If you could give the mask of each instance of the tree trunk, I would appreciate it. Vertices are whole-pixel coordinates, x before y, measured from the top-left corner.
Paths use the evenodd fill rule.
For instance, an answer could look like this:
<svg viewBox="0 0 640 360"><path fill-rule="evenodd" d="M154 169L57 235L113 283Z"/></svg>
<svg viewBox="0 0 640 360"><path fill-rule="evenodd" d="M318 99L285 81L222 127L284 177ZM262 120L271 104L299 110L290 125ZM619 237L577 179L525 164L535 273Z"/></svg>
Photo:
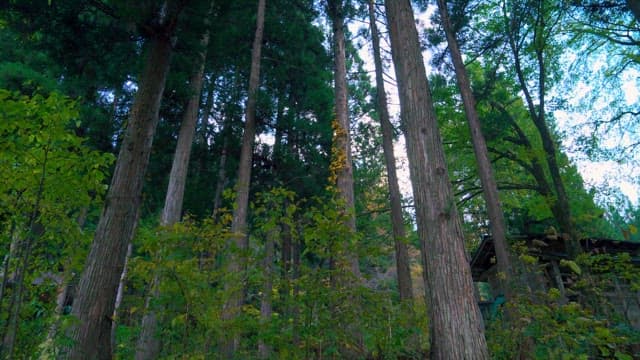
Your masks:
<svg viewBox="0 0 640 360"><path fill-rule="evenodd" d="M517 44L513 27L509 33L509 43L514 59L515 69L519 83L525 97L530 116L540 135L547 164L555 192L555 204L557 210L554 214L562 232L569 237L565 241L568 254L573 257L581 252L577 234L573 223L569 201L560 172L556 154L556 145L545 119L546 71L545 67L544 52L546 44L545 36L549 29L545 29L544 8L544 1L539 0L535 12L535 19L533 40L536 59L538 67L538 105L535 105L520 59L520 49ZM518 22L510 21L511 26L516 26ZM511 14L511 16L522 16L522 14Z"/></svg>
<svg viewBox="0 0 640 360"><path fill-rule="evenodd" d="M465 251L461 224L457 212L445 161L444 153L424 66L410 0L385 0L392 51L396 72L403 123L406 133L407 150L416 208L416 215L425 275L429 314L431 353L431 359L489 359L480 311L473 295L474 291L470 268Z"/></svg>
<svg viewBox="0 0 640 360"><path fill-rule="evenodd" d="M70 336L74 342L68 355L69 359L112 359L112 351L110 337L114 307L120 276L123 271L127 248L134 234L138 219L144 176L147 167L154 134L158 121L159 108L169 67L172 50L171 38L175 24L175 18L169 19L164 28L164 33L158 34L151 39L145 66L131 112L127 129L125 134L103 210L78 288L78 296L75 300L72 313L79 321L70 329Z"/></svg>
<svg viewBox="0 0 640 360"><path fill-rule="evenodd" d="M410 269L410 261L407 248L405 226L402 212L401 195L398 182L393 144L393 127L389 118L386 94L384 83L379 34L376 24L374 0L369 0L369 6L370 26L372 39L376 77L377 99L377 108L382 130L383 146L390 197L392 228L395 247L398 288L401 301L407 305L411 313L413 313L413 290Z"/></svg>
<svg viewBox="0 0 640 360"><path fill-rule="evenodd" d="M469 126L480 178L490 223L490 227L497 259L497 264L500 271L505 277L499 276L507 300L512 298L510 282L514 280L506 234L506 227L502 208L499 197L497 185L491 164L485 139L481 129L481 125L476 108L476 103L455 34L448 13L446 0L438 0L438 4L442 25L445 32L452 61L454 65L456 76Z"/></svg>
<svg viewBox="0 0 640 360"><path fill-rule="evenodd" d="M253 148L256 129L256 113L257 95L260 77L260 66L263 34L264 30L264 17L266 4L266 0L259 0L257 14L255 35L253 43L249 84L247 101L245 111L245 126L241 148L236 189L236 196L231 229L233 236L231 240L233 249L227 265L227 274L238 274L242 269L241 259L235 251L245 249L247 244L245 240L247 233L247 219L249 199L249 193L253 155ZM222 319L228 321L236 317L244 301L243 290L238 288L233 284L225 284L225 288L228 292L229 297L223 308ZM236 334L232 334L232 338L225 341L222 345L222 350L226 357L233 357L239 344L239 338Z"/></svg>
<svg viewBox="0 0 640 360"><path fill-rule="evenodd" d="M152 281L149 294L146 299L145 304L145 313L141 321L139 338L136 344L135 360L155 359L159 358L161 345L160 339L157 335L158 321L156 312L153 308L153 299L158 297L159 293L158 289L159 287L159 277L156 273Z"/></svg>
<svg viewBox="0 0 640 360"><path fill-rule="evenodd" d="M333 129L333 142L332 149L331 176L335 178L329 181L335 181L339 198L344 202L345 225L352 234L356 234L355 199L350 134L350 124L348 104L348 93L346 59L346 49L344 15L344 0L327 0L327 12L332 23L333 35L334 69L335 117L332 125ZM344 285L354 286L362 280L357 255L352 252L350 241L344 244L344 251L339 254L331 254L330 266L336 270L339 275L346 273L347 279L332 278L333 286L338 288ZM357 323L349 324L347 331L353 339L344 339L340 345L341 356L348 358L361 357L364 350L364 339ZM357 314L362 310L358 299L354 299L353 306ZM348 341L356 345L347 346Z"/></svg>
<svg viewBox="0 0 640 360"><path fill-rule="evenodd" d="M205 30L200 42L201 50L199 54L197 70L192 74L189 82L191 93L184 112L172 165L165 201L160 221L161 226L170 227L181 220L185 187L190 157L197 121L204 75L205 63L209 41L209 31ZM141 331L136 347L136 360L142 360L153 359L157 358L160 352L161 341L157 337L158 317L153 306L153 298L157 296L160 279L157 273L154 282L154 289L150 293L146 302L145 311L141 324Z"/></svg>
<svg viewBox="0 0 640 360"><path fill-rule="evenodd" d="M344 28L344 5L342 0L327 0L328 14L332 22L333 34L334 66L335 108L334 132L333 136L332 165L339 195L344 202L345 210L347 217L345 225L354 233L356 232L356 225L352 159L350 137L350 125L348 103L348 90L346 70L346 50ZM357 257L352 254L347 253L348 260L352 275L358 280L361 276Z"/></svg>
<svg viewBox="0 0 640 360"><path fill-rule="evenodd" d="M191 151L198 117L198 113L203 82L205 63L209 41L209 32L208 30L203 34L200 44L202 50L199 55L197 70L191 75L190 84L191 96L188 101L183 116L170 174L168 187L162 214L160 223L164 226L170 226L181 220L185 186Z"/></svg>
<svg viewBox="0 0 640 360"><path fill-rule="evenodd" d="M122 302L124 294L124 290L125 282L127 277L128 269L128 263L132 253L132 245L130 242L127 247L127 251L125 259L124 267L119 282L114 305L114 309L112 319L113 319L111 331L111 340L112 348L115 348L116 344L116 333L118 322L118 311Z"/></svg>
<svg viewBox="0 0 640 360"><path fill-rule="evenodd" d="M553 198L553 191L547 179L543 166L538 157L534 156L530 159L530 164L523 160L509 154L499 154L502 156L506 155L509 159L518 163L532 175L538 186L537 191L547 202L552 212L553 216L557 219L562 216L562 212L557 203ZM516 121L503 105L493 102L492 101L492 106L496 107L505 117L516 133L516 137L509 140L516 145L525 147L529 152L534 153L533 145L527 137Z"/></svg>

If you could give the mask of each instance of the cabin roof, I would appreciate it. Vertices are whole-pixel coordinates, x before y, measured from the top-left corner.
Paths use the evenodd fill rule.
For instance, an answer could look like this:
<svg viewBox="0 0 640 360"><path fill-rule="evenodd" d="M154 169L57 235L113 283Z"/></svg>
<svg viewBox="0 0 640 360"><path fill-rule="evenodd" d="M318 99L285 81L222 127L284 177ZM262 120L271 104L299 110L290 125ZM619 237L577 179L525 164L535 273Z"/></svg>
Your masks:
<svg viewBox="0 0 640 360"><path fill-rule="evenodd" d="M556 235L534 234L524 235L511 236L508 240L512 243L518 241L524 242L528 249L530 254L544 261L556 259L567 259L568 255L562 238ZM585 238L580 240L580 245L584 252L589 253L621 253L625 252L631 255L633 263L640 265L640 242L624 241L600 238ZM495 252L493 240L491 236L484 236L479 246L472 256L470 262L472 273L474 280L478 281L484 278L483 275L495 265Z"/></svg>

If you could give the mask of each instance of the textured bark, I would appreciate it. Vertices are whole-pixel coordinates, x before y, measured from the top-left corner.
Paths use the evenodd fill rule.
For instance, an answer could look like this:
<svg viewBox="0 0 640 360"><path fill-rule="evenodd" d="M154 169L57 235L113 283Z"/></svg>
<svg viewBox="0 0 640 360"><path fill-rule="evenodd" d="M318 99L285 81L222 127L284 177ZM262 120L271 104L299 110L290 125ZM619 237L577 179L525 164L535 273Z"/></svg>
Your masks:
<svg viewBox="0 0 640 360"><path fill-rule="evenodd" d="M209 39L209 30L203 34L200 44L202 49L199 55L197 68L190 78L190 83L191 96L186 105L179 133L171 169L165 201L160 221L160 225L169 227L180 221L182 213L182 209L189 162L198 116L206 56ZM140 336L136 345L136 360L156 359L159 355L161 343L157 338L158 317L151 305L153 304L153 297L157 296L158 278L154 283L155 289L151 291L145 305L145 313L142 320Z"/></svg>
<svg viewBox="0 0 640 360"><path fill-rule="evenodd" d="M156 359L160 356L161 343L160 339L157 335L158 325L158 320L156 311L152 307L153 299L158 297L159 294L158 287L159 276L156 274L152 282L150 293L145 302L145 313L142 319L140 327L141 329L139 337L136 343L136 348L135 359L137 360Z"/></svg>
<svg viewBox="0 0 640 360"><path fill-rule="evenodd" d="M184 112L170 174L168 187L162 214L161 217L161 225L170 226L181 220L183 200L189 162L198 116L198 112L200 104L200 97L202 89L206 55L206 49L209 43L209 33L207 30L199 43L202 49L199 55L197 70L192 75L190 79L190 86L191 96L188 101Z"/></svg>
<svg viewBox="0 0 640 360"><path fill-rule="evenodd" d="M410 0L385 0L392 51L396 73L411 176L422 257L425 268L426 286L430 324L431 359L489 359L480 312L473 295L474 291L470 268L466 257L460 220L457 212L445 161L443 149L421 53Z"/></svg>
<svg viewBox="0 0 640 360"><path fill-rule="evenodd" d="M374 0L369 0L370 27L372 39L376 77L377 99L377 108L381 124L383 141L383 148L387 173L387 179L390 197L392 228L395 248L398 286L400 298L409 308L413 313L413 290L410 269L410 261L406 241L406 232L402 213L401 194L398 183L393 143L393 127L390 121L387 105L387 100L384 83L379 34L376 24Z"/></svg>
<svg viewBox="0 0 640 360"><path fill-rule="evenodd" d="M112 359L112 350L110 337L115 300L120 277L124 267L127 247L133 236L138 220L144 174L148 164L153 137L158 121L158 113L170 62L172 48L171 39L176 20L173 16L165 24L163 33L156 34L150 41L145 66L131 112L127 129L125 134L103 210L78 288L78 296L75 300L72 313L77 319L77 323L70 329L70 336L74 342L68 355L69 359Z"/></svg>
<svg viewBox="0 0 640 360"><path fill-rule="evenodd" d="M506 226L498 192L498 188L490 161L487 147L476 108L476 100L473 94L470 82L463 61L454 30L451 24L446 0L438 0L438 6L442 25L446 35L448 45L455 71L457 81L470 130L479 174L490 223L490 227L495 249L499 271L505 275L502 288L505 292L504 296L508 299L512 298L510 282L514 280L506 235Z"/></svg>
<svg viewBox="0 0 640 360"><path fill-rule="evenodd" d="M332 23L333 35L335 115L333 124L332 169L334 173L338 194L344 205L345 225L354 235L356 232L355 203L352 158L351 149L346 60L346 54L344 14L344 0L327 0L327 13ZM362 280L357 255L352 252L348 243L344 245L345 251L341 254L333 254L329 262L331 267L338 271L339 276L332 278L333 285L338 288L345 285L354 286ZM353 339L344 339L340 347L341 355L346 358L352 358L361 357L364 350L364 339L357 323L349 324L347 331ZM356 313L361 312L361 306L356 298L353 305ZM355 344L347 346L344 342L350 342Z"/></svg>
<svg viewBox="0 0 640 360"><path fill-rule="evenodd" d="M555 207L554 216L558 222L561 232L569 236L566 243L568 252L571 256L575 256L581 252L576 231L572 221L570 205L561 175L556 155L556 145L545 119L546 72L544 60L545 40L546 32L544 14L544 1L540 0L536 3L534 31L533 37L535 57L538 67L537 92L538 102L536 106L528 84L528 80L525 76L521 61L521 48L518 47L515 35L519 29L512 28L508 33L509 44L514 58L514 64L517 78L524 95L530 116L540 135L547 165L555 192L554 207ZM510 21L511 27L518 26L518 21ZM510 14L514 17L524 15L520 14Z"/></svg>
<svg viewBox="0 0 640 360"><path fill-rule="evenodd" d="M256 113L257 93L259 84L262 43L264 28L264 17L266 4L266 0L259 0L257 14L255 35L253 43L248 95L245 111L245 127L243 135L236 188L236 196L231 229L233 236L231 240L232 246L239 250L246 249L248 203L253 155L253 148L256 131ZM230 294L222 312L222 319L228 321L234 319L240 310L243 302L243 290L237 288L236 284L225 284L225 289ZM239 337L233 334L232 339L226 339L222 346L222 350L226 357L233 357L239 343ZM243 268L240 257L232 252L226 268L228 274L238 274Z"/></svg>
<svg viewBox="0 0 640 360"><path fill-rule="evenodd" d="M334 159L343 160L340 164L336 164L336 183L338 191L344 203L347 216L346 226L355 233L356 227L353 173L350 134L350 122L349 118L346 65L346 55L344 26L344 6L342 0L327 0L328 14L332 22L333 34L334 67L335 116L333 141L335 150ZM359 279L361 275L358 260L354 255L349 254L348 259L351 272L355 278Z"/></svg>

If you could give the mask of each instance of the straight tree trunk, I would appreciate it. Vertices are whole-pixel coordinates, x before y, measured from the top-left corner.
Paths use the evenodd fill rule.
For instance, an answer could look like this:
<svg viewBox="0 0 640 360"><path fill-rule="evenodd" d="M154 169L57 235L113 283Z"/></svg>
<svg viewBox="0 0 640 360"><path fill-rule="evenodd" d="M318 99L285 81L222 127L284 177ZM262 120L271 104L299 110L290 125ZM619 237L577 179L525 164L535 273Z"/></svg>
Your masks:
<svg viewBox="0 0 640 360"><path fill-rule="evenodd" d="M144 175L147 167L154 134L158 121L158 115L162 96L169 67L172 50L171 40L177 19L177 14L173 14L164 23L162 30L150 39L145 66L131 112L127 129L125 134L103 210L79 285L72 313L77 319L77 323L70 330L70 337L74 342L69 351L68 359L112 359L111 335L112 317L120 276L124 267L127 247L133 236L138 221Z"/></svg>
<svg viewBox="0 0 640 360"><path fill-rule="evenodd" d="M197 121L204 75L205 63L209 41L209 32L208 30L203 34L200 44L202 50L199 55L197 69L192 75L190 81L190 86L191 96L188 101L184 112L170 174L168 187L164 205L161 217L161 224L164 226L171 226L176 223L181 219L185 187L189 162Z"/></svg>
<svg viewBox="0 0 640 360"><path fill-rule="evenodd" d="M503 283L502 288L505 292L505 296L509 301L512 297L510 282L514 280L506 235L506 226L498 192L498 188L490 161L487 147L476 108L476 103L455 34L448 13L447 2L443 0L438 0L438 5L441 21L447 40L449 49L454 66L457 80L471 134L477 165L490 222L490 227L497 259L497 264L500 271L504 276L499 277Z"/></svg>
<svg viewBox="0 0 640 360"><path fill-rule="evenodd" d="M335 102L335 113L333 143L334 153L332 162L338 162L332 165L334 168L338 193L344 202L345 212L347 214L346 225L354 234L356 230L355 203L352 158L350 136L350 122L349 117L346 69L346 50L344 28L344 7L343 0L327 0L328 14L332 22L333 34ZM347 254L351 273L357 280L361 278L358 259L352 254Z"/></svg>
<svg viewBox="0 0 640 360"><path fill-rule="evenodd" d="M474 297L474 289L470 268L465 251L460 219L458 215L445 161L444 152L420 49L418 34L415 25L411 4L409 0L385 0L391 44L397 79L403 123L406 133L407 150L416 208L416 215L426 282L430 329L431 359L489 359L480 311Z"/></svg>
<svg viewBox="0 0 640 360"><path fill-rule="evenodd" d="M266 0L259 0L258 4L255 35L253 43L248 95L245 111L245 126L241 148L236 189L235 207L233 213L231 230L233 235L232 240L232 254L227 265L227 273L234 274L240 273L243 268L239 254L234 254L235 250L243 250L248 245L245 240L247 236L247 220L249 200L249 193L253 155L253 148L256 131L256 115L257 95L260 77L260 67ZM229 295L222 312L222 319L228 321L234 319L238 314L244 301L242 288L238 289L236 284L228 284L224 285ZM222 345L222 350L226 357L233 357L239 345L239 337L233 334L231 339L226 339Z"/></svg>
<svg viewBox="0 0 640 360"><path fill-rule="evenodd" d="M141 321L140 328L141 328L139 337L136 344L135 360L151 359L156 359L160 356L161 344L160 339L157 335L157 327L158 320L156 311L152 307L153 299L159 297L159 275L155 274L150 286L150 291L145 301L145 313Z"/></svg>
<svg viewBox="0 0 640 360"><path fill-rule="evenodd" d="M377 99L377 108L382 129L383 145L390 197L392 228L395 247L398 288L401 301L408 306L410 313L413 313L413 290L410 269L410 261L406 241L406 234L402 212L401 195L398 182L393 144L393 127L390 121L387 105L387 98L384 83L379 34L376 24L375 7L374 0L369 0L370 27L372 39L376 77Z"/></svg>
<svg viewBox="0 0 640 360"><path fill-rule="evenodd" d="M111 338L112 348L115 348L116 344L116 333L118 322L118 311L122 302L124 295L124 289L128 271L128 262L131 257L132 253L132 245L133 244L129 243L127 249L123 271L121 275L117 290L112 319L113 319L111 331Z"/></svg>
<svg viewBox="0 0 640 360"><path fill-rule="evenodd" d="M184 112L172 165L165 201L160 221L161 226L170 227L181 220L185 187L191 151L197 122L204 76L205 63L209 41L209 31L205 30L200 42L201 50L199 54L197 69L192 75L189 82L191 93ZM139 360L156 359L160 354L161 341L157 337L158 317L153 307L153 298L157 296L160 279L158 273L153 283L153 288L145 304L145 313L142 320L140 336L137 342L135 359Z"/></svg>
<svg viewBox="0 0 640 360"><path fill-rule="evenodd" d="M344 18L345 14L345 5L343 0L327 0L327 11L332 24L333 35L334 67L335 117L332 125L333 129L333 137L331 171L335 181L339 198L344 202L345 225L352 234L356 233L355 201L352 158L351 149L346 60L346 47ZM350 243L346 243L342 254L331 254L330 265L340 275L333 277L332 281L336 288L346 285L353 287L361 281L361 273L357 256L350 247ZM365 351L363 335L357 323L347 324L346 332L350 335L351 339L343 339L340 345L340 352L343 357L348 358L361 357ZM356 314L361 313L361 304L356 297L352 305ZM351 345L347 345L350 341Z"/></svg>

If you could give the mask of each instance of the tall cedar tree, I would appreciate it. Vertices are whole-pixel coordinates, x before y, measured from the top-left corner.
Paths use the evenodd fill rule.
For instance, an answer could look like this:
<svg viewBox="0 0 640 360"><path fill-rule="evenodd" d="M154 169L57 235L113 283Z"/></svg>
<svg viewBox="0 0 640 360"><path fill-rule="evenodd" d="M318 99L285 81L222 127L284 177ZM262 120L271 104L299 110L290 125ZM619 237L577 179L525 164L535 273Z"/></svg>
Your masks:
<svg viewBox="0 0 640 360"><path fill-rule="evenodd" d="M257 95L260 77L260 67L266 0L259 0L258 4L255 35L253 43L247 101L245 111L245 127L243 135L236 188L236 195L231 230L233 234L231 245L238 250L247 249L247 222L250 184L253 156L253 148L256 131L256 117ZM234 319L238 314L244 301L242 287L238 288L235 284L225 284L229 294L229 298L225 304L222 314L222 319L228 321ZM228 357L232 357L238 348L240 338L234 333L231 339L225 339L222 350ZM241 258L232 251L231 257L228 261L227 268L227 274L237 274L242 271Z"/></svg>
<svg viewBox="0 0 640 360"><path fill-rule="evenodd" d="M418 35L410 0L385 0L392 52L396 73L400 100L402 121L404 126L416 211L416 215L426 282L430 324L431 359L489 359L481 316L475 299L470 267L467 261L461 225L457 212L445 161L443 148L422 57Z"/></svg>
<svg viewBox="0 0 640 360"><path fill-rule="evenodd" d="M112 359L112 350L110 336L114 306L120 277L124 267L127 247L133 236L138 222L144 176L148 164L153 138L158 121L158 113L172 54L172 40L182 6L181 2L167 1L161 15L159 11L157 20L149 39L146 61L129 119L128 125L118 157L111 183L85 266L78 285L77 297L74 301L72 315L77 318L77 322L70 330L70 335L73 341L68 356L72 359Z"/></svg>
<svg viewBox="0 0 640 360"><path fill-rule="evenodd" d="M189 162L197 121L204 75L206 57L210 34L208 27L202 36L200 43L201 50L198 57L196 68L189 81L191 93L185 108L174 155L163 210L161 216L160 225L169 227L180 221L183 207L185 187ZM157 274L152 284L153 288L146 302L145 313L141 322L141 331L136 347L136 359L154 359L158 357L160 350L160 341L157 337L157 313L151 308L152 300L157 292L160 280Z"/></svg>
<svg viewBox="0 0 640 360"><path fill-rule="evenodd" d="M376 74L377 102L377 110L381 125L382 131L383 148L387 173L391 210L392 228L395 248L398 288L401 301L412 311L413 307L413 294L408 251L406 240L406 234L402 212L401 195L398 182L393 144L393 127L390 121L387 105L387 100L384 83L379 34L376 24L375 7L374 0L369 0L370 27L373 49L373 56Z"/></svg>
<svg viewBox="0 0 640 360"><path fill-rule="evenodd" d="M335 176L335 180L340 199L343 203L346 217L344 225L352 234L356 234L355 201L352 158L351 149L346 62L345 25L345 0L327 0L327 13L332 23L333 37L335 113L335 118L332 123L333 131L332 159L331 168L332 172L331 176ZM345 273L345 279L354 286L361 279L358 257L350 248L349 244L344 244L345 252L341 254L332 254L331 265L339 273ZM358 357L357 351L363 349L363 337L356 324L351 324L349 331L357 347L343 346L341 350L343 357ZM337 276L333 278L334 286L339 287L343 279ZM356 299L353 306L360 307Z"/></svg>
<svg viewBox="0 0 640 360"><path fill-rule="evenodd" d="M476 102L457 41L456 35L450 20L446 0L438 0L438 5L441 22L447 41L453 64L458 85L470 130L480 179L489 217L491 233L493 240L499 269L506 277L506 283L502 287L508 300L512 297L508 282L513 280L512 270L506 237L506 226L503 212L499 197L497 185L493 170L490 161L487 147L476 108Z"/></svg>
<svg viewBox="0 0 640 360"><path fill-rule="evenodd" d="M334 67L335 118L333 123L334 131L333 146L334 150L332 167L334 166L337 188L345 207L345 211L347 215L346 226L355 234L356 227L353 172L351 148L346 69L346 58L344 12L345 5L342 0L327 0L327 11L332 23L333 33ZM357 257L352 255L348 258L351 274L357 278L361 276Z"/></svg>

